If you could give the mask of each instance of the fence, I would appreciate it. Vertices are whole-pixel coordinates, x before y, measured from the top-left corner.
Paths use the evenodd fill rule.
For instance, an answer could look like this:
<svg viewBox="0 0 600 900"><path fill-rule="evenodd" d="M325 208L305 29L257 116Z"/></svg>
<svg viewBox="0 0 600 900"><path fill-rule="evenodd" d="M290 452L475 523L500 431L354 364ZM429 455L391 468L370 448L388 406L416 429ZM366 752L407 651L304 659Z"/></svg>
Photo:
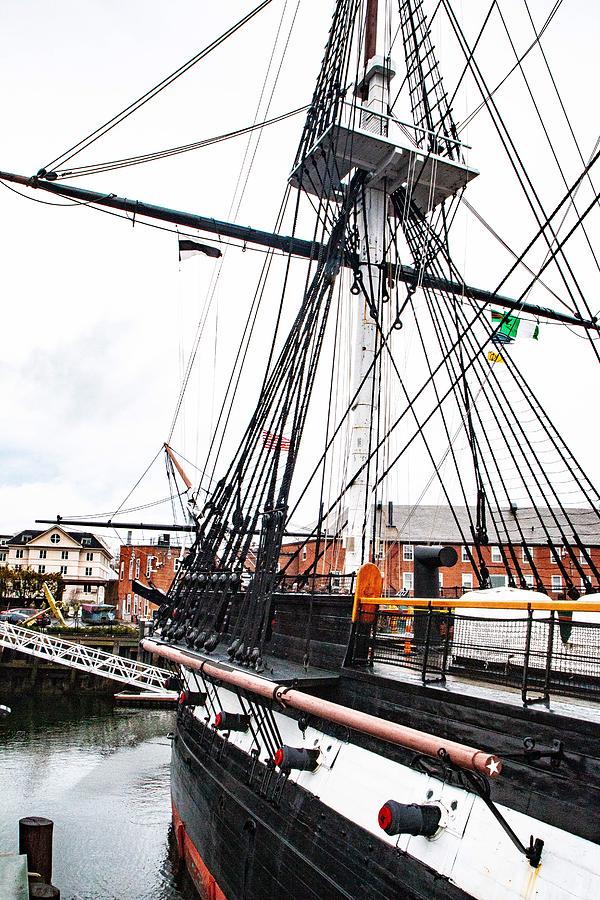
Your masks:
<svg viewBox="0 0 600 900"><path fill-rule="evenodd" d="M449 673L520 688L524 703L548 702L551 693L583 696L600 700L600 612L524 608L520 609L465 608L454 610L418 601L422 607L396 607L388 609L381 605L363 614L357 622L354 649L354 664L383 663L411 668L419 672L424 683L443 681Z"/></svg>

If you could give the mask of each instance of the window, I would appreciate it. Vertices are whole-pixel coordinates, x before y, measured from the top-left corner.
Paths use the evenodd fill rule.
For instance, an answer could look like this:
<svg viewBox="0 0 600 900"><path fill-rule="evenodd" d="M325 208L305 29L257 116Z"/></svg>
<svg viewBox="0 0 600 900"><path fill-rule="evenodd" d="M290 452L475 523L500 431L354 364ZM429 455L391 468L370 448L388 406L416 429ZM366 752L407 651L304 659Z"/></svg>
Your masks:
<svg viewBox="0 0 600 900"><path fill-rule="evenodd" d="M91 576L92 574L92 567L85 567L85 576Z"/></svg>
<svg viewBox="0 0 600 900"><path fill-rule="evenodd" d="M127 593L126 604L126 609L127 613L131 613L131 594Z"/></svg>
<svg viewBox="0 0 600 900"><path fill-rule="evenodd" d="M409 544L405 544L403 547L403 561L413 561L414 557L414 550L413 545Z"/></svg>
<svg viewBox="0 0 600 900"><path fill-rule="evenodd" d="M534 547L527 547L529 548L522 547L522 561L527 564L529 563L529 558L533 560L535 556ZM528 555L529 552L529 556Z"/></svg>
<svg viewBox="0 0 600 900"><path fill-rule="evenodd" d="M472 573L463 573L461 577L462 577L462 588L465 590L471 590L473 587L473 577Z"/></svg>
<svg viewBox="0 0 600 900"><path fill-rule="evenodd" d="M492 588L505 587L507 586L507 575L490 575L490 583Z"/></svg>
<svg viewBox="0 0 600 900"><path fill-rule="evenodd" d="M121 561L120 566L120 574L119 576L120 580L123 580L124 576L124 561Z"/></svg>
<svg viewBox="0 0 600 900"><path fill-rule="evenodd" d="M301 553L301 557L302 561L306 561L307 557L307 548L305 545L302 549Z"/></svg>
<svg viewBox="0 0 600 900"><path fill-rule="evenodd" d="M21 548L16 550L16 558L18 559L22 559L24 556L24 550Z"/></svg>
<svg viewBox="0 0 600 900"><path fill-rule="evenodd" d="M535 587L534 580L534 576L530 574L525 574L524 577L526 582L529 589L533 589Z"/></svg>
<svg viewBox="0 0 600 900"><path fill-rule="evenodd" d="M69 555L69 552L66 550L62 550L61 553L61 558L64 559L68 559Z"/></svg>
<svg viewBox="0 0 600 900"><path fill-rule="evenodd" d="M40 549L39 552L39 558L44 559L47 557L47 550L43 549Z"/></svg>
<svg viewBox="0 0 600 900"><path fill-rule="evenodd" d="M439 587L442 588L443 588L443 574L444 573L440 572L438 574L439 583Z"/></svg>
<svg viewBox="0 0 600 900"><path fill-rule="evenodd" d="M138 597L135 593L134 595L134 606L133 610L135 615L139 614L138 613Z"/></svg>
<svg viewBox="0 0 600 900"><path fill-rule="evenodd" d="M413 589L413 572L403 572L403 588L409 591Z"/></svg>
<svg viewBox="0 0 600 900"><path fill-rule="evenodd" d="M7 555L6 551L0 551L0 561L6 561Z"/></svg>
<svg viewBox="0 0 600 900"><path fill-rule="evenodd" d="M135 573L135 577L137 581L138 580L140 576L140 565L141 561L138 557L138 559L136 559Z"/></svg>
<svg viewBox="0 0 600 900"><path fill-rule="evenodd" d="M92 586L88 584L85 584L83 587L83 592L86 593L91 593L92 591Z"/></svg>
<svg viewBox="0 0 600 900"><path fill-rule="evenodd" d="M55 533L51 535L50 539L51 543L56 544L60 543L60 535L56 533Z"/></svg>
<svg viewBox="0 0 600 900"><path fill-rule="evenodd" d="M496 546L491 546L491 563L502 563L502 556L501 552L500 547Z"/></svg>
<svg viewBox="0 0 600 900"><path fill-rule="evenodd" d="M552 592L560 592L562 589L562 577L559 575L553 575L551 579L551 586Z"/></svg>
<svg viewBox="0 0 600 900"><path fill-rule="evenodd" d="M385 555L385 545L383 541L377 539L376 544L376 550L375 559L383 559Z"/></svg>
<svg viewBox="0 0 600 900"><path fill-rule="evenodd" d="M550 560L553 565L558 565L560 558L562 555L562 547L556 547L554 548L550 548Z"/></svg>
<svg viewBox="0 0 600 900"><path fill-rule="evenodd" d="M174 561L174 571L177 572L181 566L181 559L179 558L175 558Z"/></svg>
<svg viewBox="0 0 600 900"><path fill-rule="evenodd" d="M83 537L81 542L82 546L90 546L91 544L91 537L87 536Z"/></svg>
<svg viewBox="0 0 600 900"><path fill-rule="evenodd" d="M461 561L464 562L469 562L469 552L470 550L472 554L472 548L464 545L461 548Z"/></svg>
<svg viewBox="0 0 600 900"><path fill-rule="evenodd" d="M39 565L38 567L38 571L40 574L44 574L45 572L45 565Z"/></svg>
<svg viewBox="0 0 600 900"><path fill-rule="evenodd" d="M7 543L7 539L5 538L0 538L0 546L5 546Z"/></svg>
<svg viewBox="0 0 600 900"><path fill-rule="evenodd" d="M60 574L64 575L67 574L67 569L69 568L65 565L61 565L60 568Z"/></svg>
<svg viewBox="0 0 600 900"><path fill-rule="evenodd" d="M93 552L87 552L86 555L86 561L93 561L94 556Z"/></svg>
<svg viewBox="0 0 600 900"><path fill-rule="evenodd" d="M152 572L152 566L154 558L151 554L147 557L146 564L146 577L148 578L151 576Z"/></svg>
<svg viewBox="0 0 600 900"><path fill-rule="evenodd" d="M591 558L591 550L589 547L585 547L587 548L584 548L585 553L581 550L580 549L579 558L580 562L584 564L587 564L587 560L585 554L587 554L587 556Z"/></svg>
<svg viewBox="0 0 600 900"><path fill-rule="evenodd" d="M131 581L133 577L133 569L135 558L133 555L130 559L129 563L129 567L128 580Z"/></svg>

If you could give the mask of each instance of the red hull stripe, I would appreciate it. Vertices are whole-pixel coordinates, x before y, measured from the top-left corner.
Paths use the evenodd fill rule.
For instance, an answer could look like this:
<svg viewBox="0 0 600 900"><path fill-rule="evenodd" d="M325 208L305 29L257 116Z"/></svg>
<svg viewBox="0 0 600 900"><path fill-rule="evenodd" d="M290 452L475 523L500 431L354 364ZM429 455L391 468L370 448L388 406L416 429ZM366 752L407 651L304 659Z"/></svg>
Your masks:
<svg viewBox="0 0 600 900"><path fill-rule="evenodd" d="M185 829L185 826L173 801L172 804L172 815L178 850L180 856L183 860L201 897L205 900L227 900L226 896L220 888L213 876L205 864Z"/></svg>

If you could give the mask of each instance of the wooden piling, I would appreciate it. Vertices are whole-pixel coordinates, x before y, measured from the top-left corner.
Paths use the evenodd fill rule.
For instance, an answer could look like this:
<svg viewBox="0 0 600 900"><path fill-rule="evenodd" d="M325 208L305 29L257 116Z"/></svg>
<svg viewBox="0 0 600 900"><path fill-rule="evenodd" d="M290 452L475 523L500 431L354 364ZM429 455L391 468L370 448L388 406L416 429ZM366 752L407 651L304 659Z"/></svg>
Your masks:
<svg viewBox="0 0 600 900"><path fill-rule="evenodd" d="M39 873L42 882L51 885L52 877L52 853L53 821L43 817L32 816L19 819L19 853L27 856L29 871ZM47 896L56 896L52 894Z"/></svg>

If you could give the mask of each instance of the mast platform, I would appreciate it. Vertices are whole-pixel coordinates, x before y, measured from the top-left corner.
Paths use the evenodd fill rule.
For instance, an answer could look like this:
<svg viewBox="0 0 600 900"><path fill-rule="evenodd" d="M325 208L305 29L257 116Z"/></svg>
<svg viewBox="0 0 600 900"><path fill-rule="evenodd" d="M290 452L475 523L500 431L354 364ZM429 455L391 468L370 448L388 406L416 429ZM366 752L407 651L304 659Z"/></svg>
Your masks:
<svg viewBox="0 0 600 900"><path fill-rule="evenodd" d="M391 117L363 109L359 115L359 124L352 122L331 124L316 142L303 160L291 173L288 183L297 188L302 187L311 194L338 199L342 194L344 180L354 167L370 173L369 188L384 188L388 194L404 186L409 190L416 205L425 214L455 194L479 174L477 170L465 164L420 148L412 138L415 127L401 124ZM427 138L428 133L420 129L422 138ZM465 146L456 141L457 147Z"/></svg>

